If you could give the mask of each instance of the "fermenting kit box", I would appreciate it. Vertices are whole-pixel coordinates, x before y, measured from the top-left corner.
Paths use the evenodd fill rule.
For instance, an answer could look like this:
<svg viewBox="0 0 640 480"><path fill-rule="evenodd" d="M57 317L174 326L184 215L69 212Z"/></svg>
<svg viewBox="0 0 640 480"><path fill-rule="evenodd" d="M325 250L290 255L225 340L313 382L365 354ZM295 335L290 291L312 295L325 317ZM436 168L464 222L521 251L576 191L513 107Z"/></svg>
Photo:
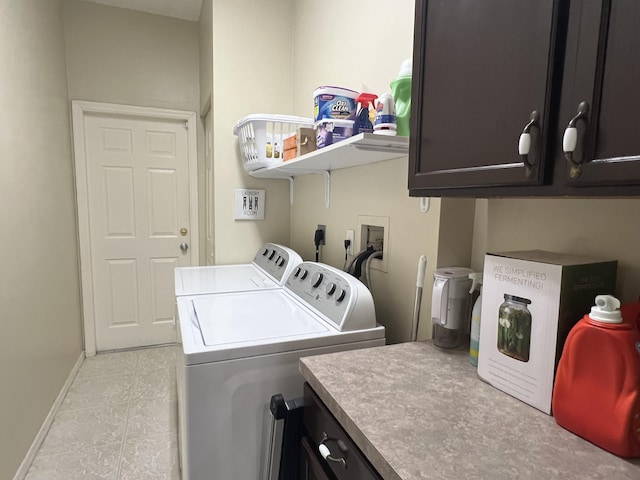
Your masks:
<svg viewBox="0 0 640 480"><path fill-rule="evenodd" d="M555 371L567 334L574 324L590 311L597 294L614 294L617 261L602 260L586 257L534 250L486 254L484 266L478 373L482 379L503 391L547 413L551 414L551 401Z"/></svg>

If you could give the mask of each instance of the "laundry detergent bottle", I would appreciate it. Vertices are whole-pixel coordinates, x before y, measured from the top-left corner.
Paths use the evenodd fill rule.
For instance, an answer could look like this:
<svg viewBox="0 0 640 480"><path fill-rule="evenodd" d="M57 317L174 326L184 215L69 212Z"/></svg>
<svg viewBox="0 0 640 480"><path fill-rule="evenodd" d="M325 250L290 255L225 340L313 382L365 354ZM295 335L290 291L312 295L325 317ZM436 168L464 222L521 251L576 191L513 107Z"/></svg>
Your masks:
<svg viewBox="0 0 640 480"><path fill-rule="evenodd" d="M568 335L557 370L552 401L553 414L558 424L609 452L624 458L640 458L640 333L636 324L636 318L623 318L618 299L608 295L598 295L596 299L596 305L573 328Z"/></svg>
<svg viewBox="0 0 640 480"><path fill-rule="evenodd" d="M397 78L392 81L390 85L395 104L397 127L397 135L406 137L410 135L410 120L411 100L412 78L412 60L408 59L403 61Z"/></svg>

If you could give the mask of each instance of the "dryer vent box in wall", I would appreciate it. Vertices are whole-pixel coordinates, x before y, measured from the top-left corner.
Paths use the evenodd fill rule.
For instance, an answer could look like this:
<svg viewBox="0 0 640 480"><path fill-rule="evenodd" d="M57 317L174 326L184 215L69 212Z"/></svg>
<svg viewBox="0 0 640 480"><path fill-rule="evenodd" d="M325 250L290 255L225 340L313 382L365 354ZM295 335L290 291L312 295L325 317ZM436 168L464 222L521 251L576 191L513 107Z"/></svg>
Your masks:
<svg viewBox="0 0 640 480"><path fill-rule="evenodd" d="M372 245L377 250L382 251L383 255L381 259L373 259L370 267L384 272L388 272L388 259L390 250L389 245L389 217L382 217L358 215L357 220L355 253L359 252Z"/></svg>

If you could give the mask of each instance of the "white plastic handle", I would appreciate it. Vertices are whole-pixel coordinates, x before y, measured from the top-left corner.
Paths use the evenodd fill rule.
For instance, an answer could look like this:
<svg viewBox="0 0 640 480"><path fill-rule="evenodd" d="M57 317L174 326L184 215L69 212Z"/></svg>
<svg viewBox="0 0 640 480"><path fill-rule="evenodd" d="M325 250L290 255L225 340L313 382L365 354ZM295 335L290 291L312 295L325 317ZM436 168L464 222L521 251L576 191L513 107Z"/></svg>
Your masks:
<svg viewBox="0 0 640 480"><path fill-rule="evenodd" d="M577 136L578 136L576 127L566 127L563 137L563 152L574 152L576 148L577 144Z"/></svg>
<svg viewBox="0 0 640 480"><path fill-rule="evenodd" d="M519 140L518 149L520 155L528 155L530 151L531 143L531 135L528 133L522 133L520 136Z"/></svg>
<svg viewBox="0 0 640 480"><path fill-rule="evenodd" d="M421 288L423 287L425 275L426 265L427 260L425 255L421 255L419 259L416 286L417 288Z"/></svg>
<svg viewBox="0 0 640 480"><path fill-rule="evenodd" d="M432 323L442 325L446 325L448 302L448 295L449 281L448 279L436 278L434 283L432 299Z"/></svg>
<svg viewBox="0 0 640 480"><path fill-rule="evenodd" d="M326 445L321 443L318 448L321 455L326 461L327 457L331 455L331 453L329 449Z"/></svg>

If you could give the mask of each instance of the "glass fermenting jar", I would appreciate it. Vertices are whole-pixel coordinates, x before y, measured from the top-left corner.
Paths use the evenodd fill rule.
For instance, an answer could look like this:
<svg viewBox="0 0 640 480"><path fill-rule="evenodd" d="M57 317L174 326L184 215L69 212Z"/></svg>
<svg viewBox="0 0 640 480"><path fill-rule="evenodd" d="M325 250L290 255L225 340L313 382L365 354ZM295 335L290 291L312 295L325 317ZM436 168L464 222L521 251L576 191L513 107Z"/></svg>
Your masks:
<svg viewBox="0 0 640 480"><path fill-rule="evenodd" d="M531 333L532 317L528 307L532 300L508 294L504 294L504 302L500 305L498 315L498 334L497 345L499 352L526 363L529 359L530 353Z"/></svg>

